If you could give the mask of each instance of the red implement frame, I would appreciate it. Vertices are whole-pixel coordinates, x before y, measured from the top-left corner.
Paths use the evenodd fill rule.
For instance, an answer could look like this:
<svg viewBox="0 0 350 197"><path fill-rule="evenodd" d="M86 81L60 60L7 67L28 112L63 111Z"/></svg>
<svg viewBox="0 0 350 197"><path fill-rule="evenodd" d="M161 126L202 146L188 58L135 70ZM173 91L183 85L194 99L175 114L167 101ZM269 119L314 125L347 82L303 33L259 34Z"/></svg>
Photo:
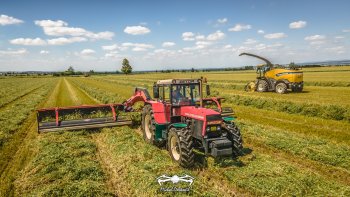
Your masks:
<svg viewBox="0 0 350 197"><path fill-rule="evenodd" d="M45 131L69 130L84 129L99 128L111 126L128 125L132 123L131 120L129 120L118 118L117 111L124 111L124 104L101 104L99 105L88 105L76 106L64 107L46 108L37 110L38 132ZM79 120L66 120L60 121L60 115L68 114L76 112L76 111L89 112L101 109L105 111L111 110L112 114L112 117L98 118L85 119ZM56 120L53 122L43 122L42 120L45 115L53 118Z"/></svg>

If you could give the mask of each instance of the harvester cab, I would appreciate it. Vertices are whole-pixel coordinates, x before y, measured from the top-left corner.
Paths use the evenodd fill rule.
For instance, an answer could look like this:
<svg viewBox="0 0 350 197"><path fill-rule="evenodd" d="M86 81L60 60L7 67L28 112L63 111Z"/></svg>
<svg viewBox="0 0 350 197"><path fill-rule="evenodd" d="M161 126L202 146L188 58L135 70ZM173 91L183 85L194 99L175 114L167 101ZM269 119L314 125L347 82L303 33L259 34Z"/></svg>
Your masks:
<svg viewBox="0 0 350 197"><path fill-rule="evenodd" d="M303 72L296 68L281 68L277 66L272 64L269 60L260 56L248 53L241 53L239 56L245 55L257 58L264 61L267 64L261 64L257 66L257 73L258 75L255 81L250 82L246 85L245 90L248 91L256 91L260 92L275 91L282 94L287 92L288 89L290 89L294 92L301 92L303 88Z"/></svg>
<svg viewBox="0 0 350 197"><path fill-rule="evenodd" d="M61 108L42 109L38 111L38 127L39 131L54 131L64 129L69 130L89 128L99 128L109 126L118 126L131 124L131 120L123 117L123 113L133 111L133 105L137 102L143 102L141 127L145 141L154 145L161 147L167 147L173 160L177 162L184 167L191 167L194 163L194 149L203 153L204 155L216 157L229 156L239 156L242 150L242 139L239 128L235 125L232 108L223 108L221 104L222 98L204 98L203 92L205 88L206 96L210 95L210 88L206 83L206 79L176 79L160 80L153 84L153 100L146 89L142 88L135 88L134 95L122 104L117 104L90 106L80 106ZM62 120L64 116L73 116L83 118L80 120ZM99 117L100 111L109 113L111 117ZM85 114L92 114L97 117L92 117L86 118Z"/></svg>

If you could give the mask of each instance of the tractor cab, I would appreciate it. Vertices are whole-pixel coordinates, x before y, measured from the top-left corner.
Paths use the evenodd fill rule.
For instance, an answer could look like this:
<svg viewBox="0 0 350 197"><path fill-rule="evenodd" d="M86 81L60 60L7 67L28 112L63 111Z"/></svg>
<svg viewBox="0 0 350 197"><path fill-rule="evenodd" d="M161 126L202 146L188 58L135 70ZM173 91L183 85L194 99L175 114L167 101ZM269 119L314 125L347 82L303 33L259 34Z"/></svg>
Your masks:
<svg viewBox="0 0 350 197"><path fill-rule="evenodd" d="M199 104L202 98L201 87L201 79L170 79L168 80L160 80L155 83L153 87L154 98L156 98L160 100L168 103L174 106L194 106Z"/></svg>

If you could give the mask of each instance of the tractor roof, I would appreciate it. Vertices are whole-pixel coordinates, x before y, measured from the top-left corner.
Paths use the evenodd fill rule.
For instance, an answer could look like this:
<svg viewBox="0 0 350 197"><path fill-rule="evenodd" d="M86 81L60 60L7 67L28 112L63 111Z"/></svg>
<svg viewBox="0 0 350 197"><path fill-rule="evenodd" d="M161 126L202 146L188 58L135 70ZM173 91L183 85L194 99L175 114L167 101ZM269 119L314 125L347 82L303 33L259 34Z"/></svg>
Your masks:
<svg viewBox="0 0 350 197"><path fill-rule="evenodd" d="M156 84L161 85L179 84L190 84L199 83L200 81L200 79L168 79L166 80L158 80Z"/></svg>

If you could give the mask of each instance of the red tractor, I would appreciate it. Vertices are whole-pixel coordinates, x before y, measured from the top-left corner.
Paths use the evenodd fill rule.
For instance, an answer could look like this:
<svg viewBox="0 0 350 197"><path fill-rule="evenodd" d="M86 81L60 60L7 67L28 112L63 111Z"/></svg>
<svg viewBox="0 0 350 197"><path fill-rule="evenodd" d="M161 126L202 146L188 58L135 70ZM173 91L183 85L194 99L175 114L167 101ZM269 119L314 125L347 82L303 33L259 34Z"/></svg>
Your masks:
<svg viewBox="0 0 350 197"><path fill-rule="evenodd" d="M230 156L239 156L242 150L242 139L240 131L233 121L233 112L231 108L222 108L221 105L222 98L203 98L203 87L206 87L207 95L210 95L209 85L203 86L203 79L170 79L168 80L160 80L155 83L153 87L154 100L151 98L147 90L143 88L136 88L133 96L122 104L102 105L101 108L109 108L113 113L113 117L109 118L103 118L61 121L59 117L60 112L64 115L66 110L76 109L85 111L91 109L95 109L97 106L86 106L63 108L55 108L38 110L38 124L39 131L46 131L55 130L58 128L69 129L94 128L98 128L107 126L124 125L130 121L123 119L118 119L116 110L127 112L134 110L131 107L137 102L143 102L144 106L142 112L142 124L141 126L144 138L147 142L160 147L166 146L173 160L177 162L184 167L191 167L194 163L194 149L198 150L206 155L215 157ZM42 123L42 116L52 113L56 120L52 122Z"/></svg>

